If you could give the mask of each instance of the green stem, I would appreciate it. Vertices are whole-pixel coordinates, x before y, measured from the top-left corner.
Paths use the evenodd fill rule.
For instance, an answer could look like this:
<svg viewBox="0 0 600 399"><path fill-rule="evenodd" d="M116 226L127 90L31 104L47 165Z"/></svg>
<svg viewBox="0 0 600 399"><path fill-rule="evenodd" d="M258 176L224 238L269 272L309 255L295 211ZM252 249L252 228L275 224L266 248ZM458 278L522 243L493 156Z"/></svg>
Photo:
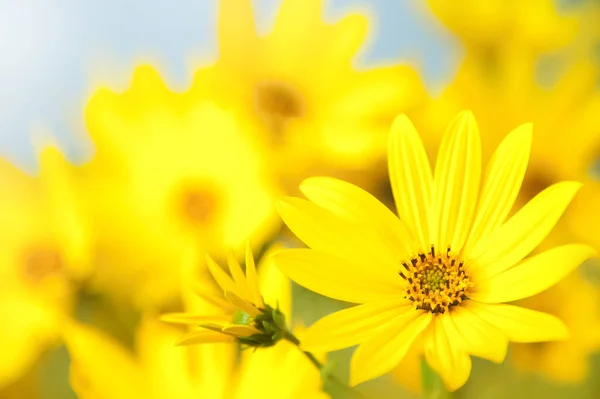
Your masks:
<svg viewBox="0 0 600 399"><path fill-rule="evenodd" d="M306 351L302 351L303 353L319 371L322 371L324 367L324 365L310 352ZM329 377L332 377L330 374Z"/></svg>
<svg viewBox="0 0 600 399"><path fill-rule="evenodd" d="M283 338L294 344L310 361L319 371L324 382L326 392L328 390L334 391L340 393L345 398L364 399L364 396L339 380L327 369L327 365L325 365L318 360L312 352L304 351L300 346L300 342L298 338L294 336L291 332L285 331Z"/></svg>
<svg viewBox="0 0 600 399"><path fill-rule="evenodd" d="M421 362L421 369L423 392L423 399L452 399L452 393L446 390L440 377L432 370L424 359Z"/></svg>

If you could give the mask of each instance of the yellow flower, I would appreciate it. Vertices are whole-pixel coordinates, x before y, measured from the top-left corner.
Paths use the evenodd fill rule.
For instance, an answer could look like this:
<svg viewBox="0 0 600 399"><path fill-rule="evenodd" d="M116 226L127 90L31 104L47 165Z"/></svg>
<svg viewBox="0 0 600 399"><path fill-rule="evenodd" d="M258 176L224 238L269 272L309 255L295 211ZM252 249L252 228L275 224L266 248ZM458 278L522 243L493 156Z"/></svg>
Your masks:
<svg viewBox="0 0 600 399"><path fill-rule="evenodd" d="M195 399L199 398L232 399L270 398L275 399L325 398L330 397L322 392L319 371L291 344L284 340L271 348L259 351L245 351L239 364L235 364L236 355L235 346L228 344L212 344L179 348L173 346L173 342L180 333L177 329L148 318L143 320L136 334L135 353L130 352L108 336L88 326L72 325L66 333L66 343L72 359L71 370L71 384L79 399L127 399L136 398L159 399Z"/></svg>
<svg viewBox="0 0 600 399"><path fill-rule="evenodd" d="M526 70L516 61L505 59L492 75L482 66L478 67L467 63L463 64L455 79L447 88L439 99L433 102L421 121L427 148L435 148L439 138L437 133L460 109L469 108L477 114L482 131L486 132L482 139L488 148L494 148L502 139L504 132L513 127L531 120L536 127L529 165L517 203L521 205L530 200L537 192L559 181L568 180L585 181L585 185L566 214L564 219L555 229L547 243L561 242L574 236L583 237L594 235L595 227L591 224L581 223L579 215L583 214L595 217L596 213L589 204L597 201L598 195L597 183L590 182L589 173L595 162L600 142L600 120L597 116L600 111L600 96L594 89L598 74L596 68L589 62L578 62L571 66L551 88L540 86L533 74ZM483 159L489 159L492 153L488 150L483 153Z"/></svg>
<svg viewBox="0 0 600 399"><path fill-rule="evenodd" d="M99 257L95 282L98 287L126 299L131 299L139 306L161 303L174 298L179 284L179 267L182 253L193 247L221 256L230 248L242 249L243 243L250 237L257 243L263 242L278 224L272 204L273 190L262 177L261 151L246 139L242 132L248 129L228 113L200 100L190 92L178 93L170 91L151 67L140 67L135 70L131 87L120 95L103 88L95 92L86 108L86 123L96 148L94 158L81 171L82 200L93 218Z"/></svg>
<svg viewBox="0 0 600 399"><path fill-rule="evenodd" d="M530 344L516 344L512 349L511 355L517 367L524 371L541 373L557 381L564 383L575 383L583 380L588 376L590 367L590 355L600 349L600 321L596 316L600 310L600 292L597 287L581 278L575 273L548 290L533 297L522 301L523 305L544 311L561 318L567 326L570 332L570 338L562 342L553 342Z"/></svg>
<svg viewBox="0 0 600 399"><path fill-rule="evenodd" d="M283 178L289 189L295 190L299 181L309 173L322 168L363 168L384 157L388 125L398 112L410 112L425 100L424 90L415 71L404 65L358 70L351 64L367 34L367 23L363 15L351 14L334 23L325 23L322 19L322 0L286 0L282 2L272 31L265 35L259 35L255 32L251 0L220 0L218 21L219 58L213 66L197 71L192 90L255 121L261 129L258 139L272 146L273 170Z"/></svg>
<svg viewBox="0 0 600 399"><path fill-rule="evenodd" d="M572 15L561 15L558 10L556 2L551 0L510 1L498 0L479 1L475 0L460 0L452 2L447 2L443 0L428 0L428 5L437 18L464 42L468 51L477 50L484 54L485 50L514 47L525 48L531 53L553 50L567 43L574 35L578 27L578 20Z"/></svg>
<svg viewBox="0 0 600 399"><path fill-rule="evenodd" d="M182 313L162 316L164 321L202 327L200 330L190 332L178 341L178 345L187 345L200 343L223 342L236 342L255 347L267 347L273 345L282 338L286 338L287 330L285 315L279 308L274 308L264 302L260 291L258 277L250 245L246 246L246 255L245 274L232 252L228 257L229 275L207 255L206 262L212 276L221 289L224 295L215 296L206 291L207 287L201 287L196 292L209 302L216 305L220 311L218 315L194 314Z"/></svg>
<svg viewBox="0 0 600 399"><path fill-rule="evenodd" d="M518 127L499 145L481 181L481 148L478 128L471 112L462 112L451 122L443 139L433 174L423 146L415 128L406 116L399 116L393 123L389 146L389 172L399 218L368 193L348 183L329 178L311 178L302 183L301 190L311 201L293 198L282 201L279 208L281 216L293 232L312 249L287 249L274 255L274 262L294 281L320 294L361 305L328 315L310 327L302 342L307 350L334 350L360 344L351 361L351 384L355 385L388 372L402 360L413 343L422 344L426 360L440 376L449 390L456 390L466 382L470 373L472 354L498 363L504 360L508 342L538 342L567 339L568 332L563 322L554 316L504 303L532 296L555 284L582 262L595 254L591 248L579 244L564 245L524 259L550 231L580 187L578 182L560 182L544 190L506 221L519 191L528 160L531 142L531 124Z"/></svg>
<svg viewBox="0 0 600 399"><path fill-rule="evenodd" d="M590 179L589 173L596 161L600 142L600 97L595 89L598 71L590 62L583 61L572 64L552 87L541 86L532 71L525 67L519 58L503 58L493 67L484 63L478 64L465 60L453 82L449 85L439 99L435 100L419 126L423 128L427 149L435 148L439 139L437 132L462 108L471 108L477 116L484 144L483 159L491 159L491 149L496 147L508 129L531 120L535 128L529 163L516 203L518 207L524 205L540 191L560 181L569 180L584 182L583 187L558 223L538 248L543 250L567 241L577 240L600 248L597 230L600 214L596 205L600 197L600 184ZM560 291L552 290L535 301L527 303L529 308L544 311L543 299L553 303L562 302L562 297L552 297ZM590 313L580 321L588 324L591 330L600 320L598 315ZM565 351L572 347L571 339L542 346L543 348L557 348L564 345ZM519 345L514 351L529 351L525 345ZM546 372L542 362L529 364L540 366L540 372ZM553 349L547 356L561 352ZM553 373L559 381L569 377L561 377ZM556 357L552 362L560 362L562 358ZM577 312L572 317L578 318L582 314ZM586 369L583 362L577 369ZM539 350L541 345L533 344ZM396 375L402 377L400 370Z"/></svg>
<svg viewBox="0 0 600 399"><path fill-rule="evenodd" d="M529 168L525 180L526 200L530 199L535 191L561 180L584 179L595 159L600 139L600 120L596 117L600 109L600 97L593 87L599 73L592 64L584 61L573 64L552 87L542 87L536 80L535 75L526 70L516 61L508 59L492 74L483 66L463 64L454 80L445 90L439 99L431 103L422 123L426 131L425 138L428 147L434 147L439 135L438 131L462 108L472 108L477 115L482 129L486 133L483 137L484 142L493 148L502 140L504 132L511 127L531 120L536 127ZM484 153L484 158L488 160L491 153L490 149Z"/></svg>
<svg viewBox="0 0 600 399"><path fill-rule="evenodd" d="M33 366L42 352L57 341L59 324L64 315L71 310L73 292L75 284L87 276L87 240L78 218L77 209L69 184L65 179L64 161L56 149L47 146L40 155L41 168L40 177L28 176L4 160L0 160L0 219L2 223L0 229L0 313L4 326L0 331L0 390L18 379Z"/></svg>
<svg viewBox="0 0 600 399"><path fill-rule="evenodd" d="M267 398L279 399L328 398L321 390L321 379L318 371L299 349L284 340L271 347L256 351L247 350L241 353L241 362L236 364L237 352L235 345L224 343L175 347L174 343L181 337L181 331L149 317L144 317L137 331L134 353L129 352L107 336L89 327L73 323L65 330L65 340L72 359L71 384L80 399L127 399L140 397L152 399L179 398L183 399L210 398L236 399ZM289 312L291 288L289 280L267 261L261 265L259 276L260 288L266 302L278 300L285 311ZM198 287L184 287L183 295L186 311L195 314L216 314L222 307L197 296ZM194 255L187 260L195 265ZM198 272L187 268L186 273Z"/></svg>

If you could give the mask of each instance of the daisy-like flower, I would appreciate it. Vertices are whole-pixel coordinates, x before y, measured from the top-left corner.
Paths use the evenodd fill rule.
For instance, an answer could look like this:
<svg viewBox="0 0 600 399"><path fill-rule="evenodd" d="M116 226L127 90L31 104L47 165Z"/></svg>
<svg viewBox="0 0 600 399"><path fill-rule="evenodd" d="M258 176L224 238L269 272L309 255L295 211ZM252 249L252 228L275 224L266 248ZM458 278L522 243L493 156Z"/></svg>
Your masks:
<svg viewBox="0 0 600 399"><path fill-rule="evenodd" d="M324 399L330 397L321 388L322 384L319 372L303 354L291 343L283 341L273 347L258 351L245 351L240 356L235 345L219 344L173 348L173 341L181 332L175 328L147 317L142 320L135 334L135 349L133 353L106 334L89 326L74 324L65 333L66 342L71 358L71 384L79 399L121 399L140 398L165 399L195 399L200 398L223 399L252 399L256 398L277 399Z"/></svg>
<svg viewBox="0 0 600 399"><path fill-rule="evenodd" d="M559 10L559 6L553 0L535 0L511 3L499 0L476 2L469 0L461 0L451 3L440 0L428 0L427 4L436 17L449 29L460 38L469 52L478 53L479 57L489 57L491 52L498 51L510 51L509 46L518 51L525 50L532 54L538 54L544 51L550 51L566 44L572 39L578 28L578 21L574 15L567 15Z"/></svg>
<svg viewBox="0 0 600 399"><path fill-rule="evenodd" d="M249 350L238 352L237 345L227 344L229 335L206 330L212 337L215 344L189 345L177 348L172 345L183 334L176 326L165 324L146 314L141 321L135 335L133 351L127 349L105 334L89 326L72 323L65 325L64 337L71 359L71 384L80 399L127 399L139 397L157 399L179 398L184 399L210 398L219 399L248 399L259 398L272 399L329 398L322 390L322 383L319 371L303 353L291 343L283 340L270 347L255 351ZM247 284L243 287L252 288L254 293L261 293L261 300L268 303L278 303L282 313L289 314L291 307L291 283L266 257L260 265L258 275L246 273ZM187 258L188 265L184 266L185 284L182 288L182 299L185 310L191 314L221 314L224 305L222 297L207 295L205 287L197 287L198 277L195 273L206 268L198 268L198 252ZM244 308L257 305L257 301L248 299L241 289L235 288L231 291L243 296ZM250 260L247 269L254 269Z"/></svg>
<svg viewBox="0 0 600 399"><path fill-rule="evenodd" d="M288 188L296 190L300 180L315 171L360 169L364 173L364 167L384 158L388 126L398 112L411 112L422 105L426 98L424 89L415 70L406 65L397 65L357 70L352 64L367 35L368 21L364 13L351 13L336 21L323 21L323 0L285 0L281 2L272 30L263 35L257 34L251 0L220 0L218 14L218 35L219 57L215 64L197 71L192 88L198 95L216 102L223 107L232 109L256 123L260 127L255 138L269 145L272 150L268 157L273 164L271 170L279 175Z"/></svg>
<svg viewBox="0 0 600 399"><path fill-rule="evenodd" d="M242 255L246 239L262 244L280 226L271 200L275 190L263 176L262 151L244 135L250 128L244 121L189 92L176 93L168 88L157 71L149 66L142 66L135 69L130 88L121 94L107 88L97 89L86 107L86 123L96 151L90 162L78 170L81 200L94 222L94 235L98 256L93 285L116 298L140 307L165 303L177 297L180 281L181 254L194 247L221 258L232 247ZM134 283L137 290L129 289Z"/></svg>
<svg viewBox="0 0 600 399"><path fill-rule="evenodd" d="M552 85L540 85L538 65L530 61L539 61L539 54L520 54L510 47L511 54L498 55L492 60L479 57L475 54L467 54L453 80L418 122L427 149L431 151L439 146L440 132L459 110L467 108L475 112L481 131L485 131L482 159L488 161L493 151L512 127L531 121L535 127L528 168L515 204L517 208L525 204L542 190L560 181L577 181L585 183L558 223L538 247L538 252L571 240L592 244L598 251L600 243L597 227L600 222L600 211L596 205L600 199L600 184L589 176L594 167L600 146L600 97L596 89L598 70L589 60L587 55L565 69ZM551 345L513 345L511 359L529 358L529 353L536 353L535 357L549 360L528 363L528 369L538 366L538 371L558 381L573 380L576 375L583 379L587 375L574 370L587 370L587 359L580 355L581 364L565 361L562 355L577 346L580 353L587 351L589 357L594 351L592 340L580 339L574 332L569 340L556 342ZM554 289L539 298L527 303L527 307L542 311L546 309L560 310L559 316L575 331L584 330L593 331L600 320L600 315L566 305L559 290ZM571 364L570 371L559 375L560 367L550 371L548 364L564 365ZM403 384L417 385L403 378L406 374L400 371L396 374ZM597 302L598 298L591 296L588 300ZM587 302L585 306L594 307L593 303ZM574 314L566 317L567 310Z"/></svg>
<svg viewBox="0 0 600 399"><path fill-rule="evenodd" d="M365 191L345 182L329 178L310 178L301 185L301 190L311 201L291 197L280 202L280 214L290 229L311 249L290 249L274 254L274 262L297 283L326 296L361 305L328 315L311 326L302 342L306 350L335 350L359 344L351 362L351 385L385 374L401 361L412 345L421 345L427 362L439 374L449 390L456 390L466 382L470 373L472 355L501 363L505 357L508 342L538 342L566 339L568 332L563 322L554 316L505 303L534 295L555 284L586 259L594 255L593 248L577 244L560 246L534 256L527 257L553 227L581 185L575 182L560 182L544 190L507 220L516 198L526 169L531 143L531 125L520 126L507 136L493 155L482 181L480 138L476 122L471 112L462 112L450 123L442 142L433 173L417 131L406 116L400 115L392 125L389 146L389 171L398 217Z"/></svg>
<svg viewBox="0 0 600 399"><path fill-rule="evenodd" d="M246 246L246 255L245 274L232 252L228 257L229 275L207 254L206 263L210 272L222 291L223 295L212 295L207 287L200 287L196 292L207 301L217 306L220 311L217 315L194 314L188 313L173 314L162 316L164 321L202 327L200 330L192 331L181 338L177 344L182 345L216 342L237 342L254 347L265 347L272 346L283 338L296 340L287 330L285 314L278 308L274 308L264 302L260 292L257 273L250 245Z"/></svg>
<svg viewBox="0 0 600 399"><path fill-rule="evenodd" d="M5 324L0 330L0 352L4 354L0 359L0 391L10 385L29 372L42 353L57 342L59 335L60 322L73 308L75 285L88 276L88 244L71 188L66 178L66 162L55 148L47 147L40 152L40 173L38 177L29 176L4 160L0 159L0 190L3 194L0 200L1 239L0 262L0 316Z"/></svg>

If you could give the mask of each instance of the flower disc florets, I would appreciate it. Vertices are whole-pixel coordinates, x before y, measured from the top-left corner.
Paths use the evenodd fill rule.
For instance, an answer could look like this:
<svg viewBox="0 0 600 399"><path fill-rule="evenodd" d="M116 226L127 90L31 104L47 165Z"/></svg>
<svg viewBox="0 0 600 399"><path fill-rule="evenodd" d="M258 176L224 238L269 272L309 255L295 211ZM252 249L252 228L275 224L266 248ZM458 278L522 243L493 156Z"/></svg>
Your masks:
<svg viewBox="0 0 600 399"><path fill-rule="evenodd" d="M406 297L415 303L417 309L421 309L434 313L444 313L453 306L459 305L463 300L468 299L468 289L473 285L465 271L463 261L452 255L450 247L449 246L445 254L436 254L435 248L431 245L431 250L427 253L420 253L408 262L402 262L403 269L398 273L409 283L406 292Z"/></svg>

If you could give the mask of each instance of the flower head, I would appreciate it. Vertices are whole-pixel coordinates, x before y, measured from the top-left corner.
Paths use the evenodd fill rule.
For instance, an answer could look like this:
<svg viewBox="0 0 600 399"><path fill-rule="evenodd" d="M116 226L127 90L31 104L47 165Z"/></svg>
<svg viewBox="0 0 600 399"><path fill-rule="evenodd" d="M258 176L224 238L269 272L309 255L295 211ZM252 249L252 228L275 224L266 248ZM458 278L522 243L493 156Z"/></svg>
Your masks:
<svg viewBox="0 0 600 399"><path fill-rule="evenodd" d="M200 398L223 399L250 399L255 398L278 399L324 399L329 397L322 389L322 382L318 371L290 342L282 341L273 347L256 352L246 351L240 354L236 350L235 345L219 344L173 348L173 341L181 332L177 329L149 317L144 317L135 333L135 349L133 353L105 333L90 326L73 323L65 331L66 345L72 360L70 373L71 384L79 399L127 399L138 397L161 399L195 399Z"/></svg>
<svg viewBox="0 0 600 399"><path fill-rule="evenodd" d="M471 112L462 112L450 124L443 139L433 172L417 131L407 117L399 116L393 124L389 145L389 171L398 217L365 191L348 183L329 178L310 178L300 186L310 201L291 197L280 202L280 214L292 231L312 249L288 249L274 255L274 262L297 283L324 295L361 305L324 317L312 326L302 341L307 349L333 350L360 344L351 361L351 383L356 384L386 373L401 361L412 345L421 343L427 362L442 378L448 389L455 390L465 383L470 373L472 354L499 363L505 358L508 341L535 342L565 339L569 334L565 326L557 317L504 303L532 296L555 284L595 252L585 245L566 245L526 258L553 227L581 185L574 182L557 183L543 191L508 219L526 170L531 142L531 125L522 125L508 135L496 150L481 181L481 147L477 124Z"/></svg>
<svg viewBox="0 0 600 399"><path fill-rule="evenodd" d="M56 342L59 337L60 322L72 308L76 285L86 278L88 271L88 243L66 173L66 163L55 147L45 147L40 154L40 173L38 177L29 176L4 160L0 158L0 190L3 194L0 198L0 232L2 247L0 254L0 316L6 326L0 330L0 351L4 354L0 360L0 391L12 384L26 373L39 358L40 354Z"/></svg>
<svg viewBox="0 0 600 399"><path fill-rule="evenodd" d="M273 232L277 224L272 203L273 190L262 174L261 151L243 135L249 129L241 120L190 92L178 93L169 90L155 69L144 65L135 70L130 88L122 94L106 89L97 89L86 108L86 122L96 149L93 159L82 168L80 185L86 209L93 218L101 267L97 268L94 283L115 297L142 307L164 303L175 298L179 287L179 267L181 254L193 247L221 256L231 248L243 251L243 243L250 238L260 243ZM130 288L132 283L138 286L134 293Z"/></svg>
<svg viewBox="0 0 600 399"><path fill-rule="evenodd" d="M192 89L201 97L209 98L221 106L235 110L258 126L256 139L270 146L269 160L273 163L270 172L278 174L289 189L296 190L300 179L318 170L349 169L372 164L373 160L381 160L385 153L387 127L398 111L409 112L422 105L427 97L416 71L405 64L362 70L353 67L353 61L367 34L368 22L362 13L352 13L334 22L325 22L322 17L324 3L320 0L288 0L281 2L272 31L260 36L256 31L251 0L220 0L218 15L219 58L214 65L197 70Z"/></svg>
<svg viewBox="0 0 600 399"><path fill-rule="evenodd" d="M213 342L232 342L236 341L252 347L265 347L272 346L286 335L287 330L285 314L278 309L264 303L259 287L258 277L251 249L247 244L246 255L245 274L232 252L228 257L229 275L207 254L206 261L210 273L222 291L222 295L215 296L208 292L207 287L201 288L197 291L199 295L210 303L217 305L223 313L213 316L207 316L203 314L191 314L187 313L173 314L163 316L163 321L199 326L200 330L194 331L184 336L178 341L178 345L186 345Z"/></svg>
<svg viewBox="0 0 600 399"><path fill-rule="evenodd" d="M469 50L476 48L481 52L480 56L485 56L486 49L488 53L503 47L516 47L520 50L525 48L532 53L553 50L567 43L575 34L578 27L576 17L561 12L557 4L550 0L533 0L526 2L511 3L495 0L483 2L475 2L468 0L460 0L451 4L442 0L428 0L428 4L431 10L440 21L463 41Z"/></svg>

